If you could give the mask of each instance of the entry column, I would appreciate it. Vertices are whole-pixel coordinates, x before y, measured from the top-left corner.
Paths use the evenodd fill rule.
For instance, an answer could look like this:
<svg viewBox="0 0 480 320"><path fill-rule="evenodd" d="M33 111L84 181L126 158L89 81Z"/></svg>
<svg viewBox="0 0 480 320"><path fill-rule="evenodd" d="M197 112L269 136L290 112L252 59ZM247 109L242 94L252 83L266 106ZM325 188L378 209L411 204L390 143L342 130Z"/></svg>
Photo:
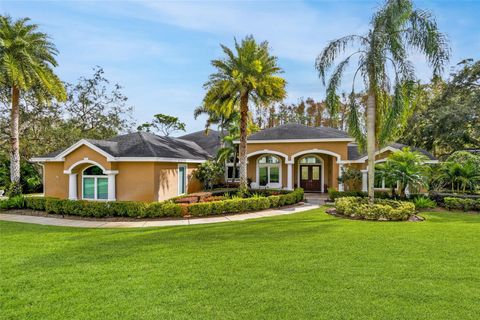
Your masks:
<svg viewBox="0 0 480 320"><path fill-rule="evenodd" d="M75 173L70 173L69 176L69 199L72 200L77 200L77 174Z"/></svg>
<svg viewBox="0 0 480 320"><path fill-rule="evenodd" d="M362 174L362 190L363 192L367 192L368 190L368 170L361 170Z"/></svg>
<svg viewBox="0 0 480 320"><path fill-rule="evenodd" d="M287 167L287 189L289 190L293 190L293 161L286 161Z"/></svg>
<svg viewBox="0 0 480 320"><path fill-rule="evenodd" d="M108 179L108 201L115 201L116 199L116 173L110 173L107 175Z"/></svg>

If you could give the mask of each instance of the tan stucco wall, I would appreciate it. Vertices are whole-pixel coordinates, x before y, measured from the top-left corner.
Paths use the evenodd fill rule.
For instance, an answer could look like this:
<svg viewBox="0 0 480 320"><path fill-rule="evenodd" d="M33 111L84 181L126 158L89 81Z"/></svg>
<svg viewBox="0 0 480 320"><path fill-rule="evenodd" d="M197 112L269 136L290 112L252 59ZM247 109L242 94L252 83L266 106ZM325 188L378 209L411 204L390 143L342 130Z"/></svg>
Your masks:
<svg viewBox="0 0 480 320"><path fill-rule="evenodd" d="M312 142L310 143L274 143L248 144L247 149L247 153L265 150L281 152L287 155L289 160L296 153L315 149L329 151L340 155L342 160L347 160L347 148L348 142ZM337 158L328 154L311 152L313 153L310 153L321 157L324 162L324 167L323 171L324 175L324 186L338 188L338 183L339 167L337 163ZM263 154L255 155L248 158L247 175L252 181L256 181L256 166L258 158ZM293 185L298 187L298 174L299 166L298 161L306 155L296 156L293 171ZM282 186L285 187L288 185L287 180L287 165L284 157L279 156L282 162ZM264 154L270 153L267 151Z"/></svg>
<svg viewBox="0 0 480 320"><path fill-rule="evenodd" d="M44 164L44 193L46 197L64 198L68 198L68 187L69 181L68 175L64 174L64 162L48 162Z"/></svg>
<svg viewBox="0 0 480 320"><path fill-rule="evenodd" d="M347 156L348 148L347 149L348 142L319 142L297 143L267 143L253 144L251 143L247 145L247 153L250 153L261 150L272 150L280 152L286 154L290 156L298 152L308 150L315 149L326 150L340 155L342 160L346 160Z"/></svg>
<svg viewBox="0 0 480 320"><path fill-rule="evenodd" d="M45 184L44 188L45 196L61 198L68 198L69 192L69 178L68 174L64 174L64 170L68 170L74 163L87 159L98 163L107 170L117 170L116 181L116 201L144 201L148 202L165 200L174 197L178 196L178 163L140 162L108 162L104 156L86 146L82 146L66 156L64 162L47 162L44 167L45 173ZM201 184L193 176L193 171L197 168L198 164L187 164L187 187L189 193L201 190ZM91 166L91 164L80 164L72 168L72 173L77 173L77 195L78 199L82 199L82 173L85 168Z"/></svg>

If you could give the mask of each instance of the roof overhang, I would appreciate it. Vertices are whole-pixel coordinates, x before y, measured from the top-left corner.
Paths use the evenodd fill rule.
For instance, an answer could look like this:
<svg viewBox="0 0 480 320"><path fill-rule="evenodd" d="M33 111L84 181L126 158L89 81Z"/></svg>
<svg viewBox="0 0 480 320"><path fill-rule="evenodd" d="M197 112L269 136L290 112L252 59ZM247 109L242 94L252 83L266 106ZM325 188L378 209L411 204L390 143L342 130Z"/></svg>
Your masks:
<svg viewBox="0 0 480 320"><path fill-rule="evenodd" d="M324 139L289 139L267 140L247 140L247 144L258 144L277 143L301 143L322 142L352 142L355 140L351 138L326 138ZM236 144L240 144L239 140L235 140L234 143Z"/></svg>

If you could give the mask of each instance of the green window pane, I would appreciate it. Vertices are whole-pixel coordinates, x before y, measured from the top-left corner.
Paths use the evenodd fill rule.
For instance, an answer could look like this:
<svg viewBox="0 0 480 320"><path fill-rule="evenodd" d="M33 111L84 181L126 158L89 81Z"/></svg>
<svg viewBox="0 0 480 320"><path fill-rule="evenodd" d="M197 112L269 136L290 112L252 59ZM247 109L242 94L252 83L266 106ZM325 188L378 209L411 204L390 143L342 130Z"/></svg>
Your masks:
<svg viewBox="0 0 480 320"><path fill-rule="evenodd" d="M93 178L83 178L83 198L86 199L94 199L95 197L95 179Z"/></svg>
<svg viewBox="0 0 480 320"><path fill-rule="evenodd" d="M270 167L270 183L279 183L279 167Z"/></svg>
<svg viewBox="0 0 480 320"><path fill-rule="evenodd" d="M179 193L182 194L186 193L186 167L182 166L180 167L179 168Z"/></svg>
<svg viewBox="0 0 480 320"><path fill-rule="evenodd" d="M97 199L108 199L108 178L97 178Z"/></svg>
<svg viewBox="0 0 480 320"><path fill-rule="evenodd" d="M268 168L266 167L260 167L259 170L259 180L260 186L266 186L268 183L268 174L267 176Z"/></svg>

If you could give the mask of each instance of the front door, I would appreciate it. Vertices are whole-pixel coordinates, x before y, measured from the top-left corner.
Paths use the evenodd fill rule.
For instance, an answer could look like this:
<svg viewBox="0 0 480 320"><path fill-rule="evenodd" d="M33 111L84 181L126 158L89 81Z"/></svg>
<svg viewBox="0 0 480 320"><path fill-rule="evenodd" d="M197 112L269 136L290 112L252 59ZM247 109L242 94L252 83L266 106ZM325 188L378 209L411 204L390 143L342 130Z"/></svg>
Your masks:
<svg viewBox="0 0 480 320"><path fill-rule="evenodd" d="M300 187L307 191L314 191L321 192L321 166L317 165L300 165Z"/></svg>

